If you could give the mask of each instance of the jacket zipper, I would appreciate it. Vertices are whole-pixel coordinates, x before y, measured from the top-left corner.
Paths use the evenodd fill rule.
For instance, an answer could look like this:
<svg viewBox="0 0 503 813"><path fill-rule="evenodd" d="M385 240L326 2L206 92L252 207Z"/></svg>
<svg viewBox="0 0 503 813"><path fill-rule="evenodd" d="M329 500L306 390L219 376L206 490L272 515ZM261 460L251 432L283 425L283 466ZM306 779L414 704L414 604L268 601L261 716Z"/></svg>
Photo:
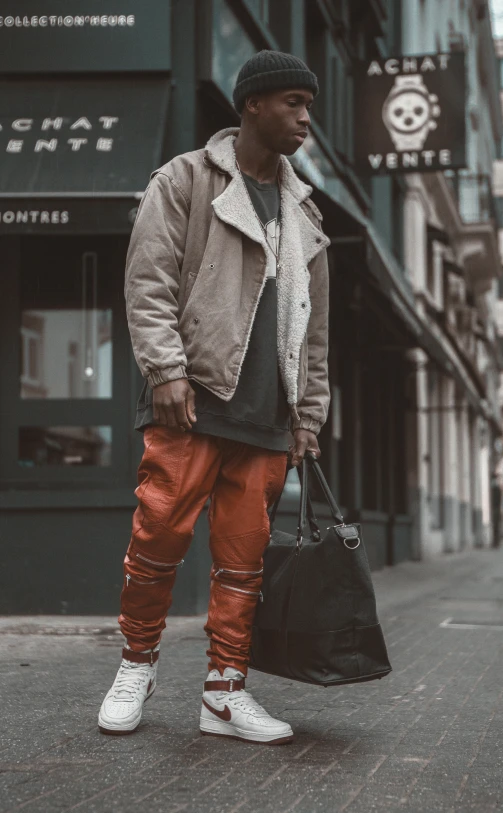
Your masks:
<svg viewBox="0 0 503 813"><path fill-rule="evenodd" d="M161 567L173 567L182 566L184 563L184 558L178 562L174 563L165 563L152 560L146 557L139 553L136 553L135 556L140 559L149 563Z"/></svg>
<svg viewBox="0 0 503 813"><path fill-rule="evenodd" d="M260 592L254 591L250 591L224 584L219 582L219 585L223 588L235 591L246 595L250 595L257 596L260 601L263 602L263 595L261 591Z"/></svg>
<svg viewBox="0 0 503 813"><path fill-rule="evenodd" d="M136 584L141 585L148 585L148 586L159 583L162 580L143 581L137 580L139 579L133 579L128 573L126 576L126 587L129 587L129 582L131 581Z"/></svg>
<svg viewBox="0 0 503 813"><path fill-rule="evenodd" d="M249 575L259 575L263 573L263 568L257 571L247 571L235 570L220 568L215 572L215 578L219 576L219 574L224 573L240 574Z"/></svg>

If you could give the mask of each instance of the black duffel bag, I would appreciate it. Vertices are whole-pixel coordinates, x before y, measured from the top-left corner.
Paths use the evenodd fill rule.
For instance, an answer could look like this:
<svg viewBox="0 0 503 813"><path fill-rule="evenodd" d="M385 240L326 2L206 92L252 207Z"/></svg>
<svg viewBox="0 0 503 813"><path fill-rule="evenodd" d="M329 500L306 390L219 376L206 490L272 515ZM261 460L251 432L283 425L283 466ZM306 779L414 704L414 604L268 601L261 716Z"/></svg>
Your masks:
<svg viewBox="0 0 503 813"><path fill-rule="evenodd" d="M297 537L272 528L279 499L271 513L271 540L264 554L263 601L258 603L253 629L250 664L251 668L277 676L325 686L365 681L383 677L391 671L382 630L377 617L375 596L368 562L359 524L346 525L316 459L311 454L302 462L300 511ZM308 497L308 478L313 475L317 477L330 507L335 522L322 538ZM309 522L310 532L308 539L303 535Z"/></svg>

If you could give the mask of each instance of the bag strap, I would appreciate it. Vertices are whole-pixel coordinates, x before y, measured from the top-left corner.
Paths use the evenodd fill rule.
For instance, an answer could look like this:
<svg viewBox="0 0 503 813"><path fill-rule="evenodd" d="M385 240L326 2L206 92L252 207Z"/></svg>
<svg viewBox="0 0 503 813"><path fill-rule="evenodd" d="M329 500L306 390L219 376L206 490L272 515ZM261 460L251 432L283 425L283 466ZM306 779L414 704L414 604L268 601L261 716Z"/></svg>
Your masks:
<svg viewBox="0 0 503 813"><path fill-rule="evenodd" d="M312 536L315 541L319 541L321 538L321 534L317 519L314 510L309 492L307 490L307 520L310 526ZM278 509L282 497L283 491L273 505L269 515L271 528L273 527ZM302 475L300 467L297 467L297 472L301 486L301 496L302 494ZM289 472L293 466L287 467L287 473L285 479L285 484ZM303 526L305 528L305 521Z"/></svg>
<svg viewBox="0 0 503 813"><path fill-rule="evenodd" d="M315 542L321 541L321 533L314 510L309 492L309 486L307 472L303 465L297 467L297 471L301 487L301 493L298 526L298 532L300 526L302 533L308 520L310 527L312 536ZM302 488L305 481L305 489Z"/></svg>
<svg viewBox="0 0 503 813"><path fill-rule="evenodd" d="M324 493L326 499L330 508L332 515L339 523L344 524L344 518L329 487L322 470L315 456L311 453L307 451L306 456L309 465L316 476Z"/></svg>
<svg viewBox="0 0 503 813"><path fill-rule="evenodd" d="M311 452L307 452L302 462L302 475L298 474L301 478L301 494L299 512L299 517L297 531L297 546L300 547L302 543L304 530L307 519L308 495L308 484L309 470L313 471L317 478L323 491L333 517L339 525L344 525L344 520L341 512L332 494L318 462L315 456Z"/></svg>

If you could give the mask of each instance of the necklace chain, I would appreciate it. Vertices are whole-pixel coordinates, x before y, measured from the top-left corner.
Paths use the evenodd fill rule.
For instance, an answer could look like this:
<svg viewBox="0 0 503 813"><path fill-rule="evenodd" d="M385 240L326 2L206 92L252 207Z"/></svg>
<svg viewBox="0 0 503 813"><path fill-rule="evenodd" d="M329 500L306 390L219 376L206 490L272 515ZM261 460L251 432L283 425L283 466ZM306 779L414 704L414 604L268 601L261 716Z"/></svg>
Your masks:
<svg viewBox="0 0 503 813"><path fill-rule="evenodd" d="M245 181L237 159L236 160L236 165L245 189L246 193L251 205L256 218L264 234L266 244L275 257L278 265L278 271L279 269L279 246L277 251L272 247L269 241L268 236L267 230L260 218L256 210L252 200ZM279 181L278 184L279 187Z"/></svg>

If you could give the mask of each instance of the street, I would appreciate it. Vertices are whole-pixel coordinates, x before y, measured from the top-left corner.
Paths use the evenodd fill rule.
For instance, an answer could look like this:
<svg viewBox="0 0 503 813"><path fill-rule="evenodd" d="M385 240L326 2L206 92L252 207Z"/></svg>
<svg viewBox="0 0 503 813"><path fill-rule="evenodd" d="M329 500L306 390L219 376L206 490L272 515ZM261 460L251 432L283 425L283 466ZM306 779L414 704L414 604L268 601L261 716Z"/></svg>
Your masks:
<svg viewBox="0 0 503 813"><path fill-rule="evenodd" d="M113 617L3 617L0 621L0 664L3 722L0 749L0 810L30 813L61 811L151 811L200 813L349 811L394 810L433 813L502 810L503 801L500 748L503 744L503 599L503 554L498 551L471 551L421 563L409 562L374 574L378 603L394 672L386 679L366 684L327 689L286 682L251 671L247 687L269 712L291 722L296 736L293 745L274 748L198 735L199 698L206 665L203 616L171 619L163 642L158 687L135 734L125 737L105 737L97 732L97 711L119 665L121 640Z"/></svg>

